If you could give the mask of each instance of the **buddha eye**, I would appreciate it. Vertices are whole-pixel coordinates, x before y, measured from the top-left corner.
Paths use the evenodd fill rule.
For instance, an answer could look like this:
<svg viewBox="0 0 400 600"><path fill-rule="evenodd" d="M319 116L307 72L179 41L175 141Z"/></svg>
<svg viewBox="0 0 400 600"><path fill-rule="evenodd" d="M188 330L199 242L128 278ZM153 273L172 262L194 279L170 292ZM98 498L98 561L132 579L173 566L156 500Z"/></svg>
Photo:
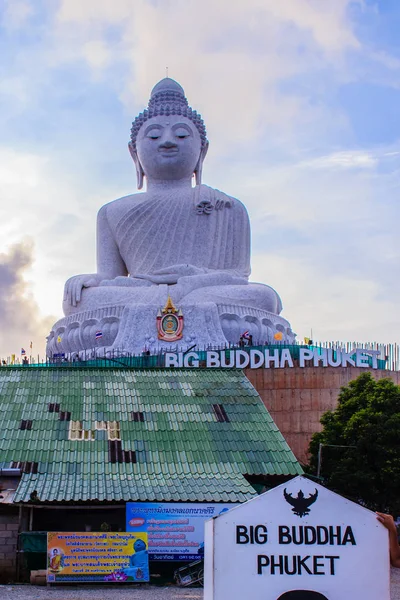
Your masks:
<svg viewBox="0 0 400 600"><path fill-rule="evenodd" d="M157 139L161 137L161 132L158 130L154 129L149 132L148 131L147 137L151 139Z"/></svg>
<svg viewBox="0 0 400 600"><path fill-rule="evenodd" d="M190 135L189 131L183 128L179 128L175 130L175 136L179 138L180 139L184 139L190 136Z"/></svg>

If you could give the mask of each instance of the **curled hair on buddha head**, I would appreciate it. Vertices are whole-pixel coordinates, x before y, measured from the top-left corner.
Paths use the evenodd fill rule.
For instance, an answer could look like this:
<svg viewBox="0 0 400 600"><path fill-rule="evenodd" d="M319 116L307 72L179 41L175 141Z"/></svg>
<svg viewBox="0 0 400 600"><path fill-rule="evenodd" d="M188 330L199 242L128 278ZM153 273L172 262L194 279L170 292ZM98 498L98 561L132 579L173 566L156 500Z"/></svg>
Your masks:
<svg viewBox="0 0 400 600"><path fill-rule="evenodd" d="M190 107L186 98L183 88L174 80L170 78L164 78L153 87L147 109L140 113L135 119L132 124L129 148L131 154L135 162L137 172L138 184L138 188L141 189L143 185L143 179L144 173L137 158L136 147L137 134L144 123L149 119L156 116L182 115L192 121L199 133L201 142L201 153L199 161L195 171L196 180L196 184L200 185L201 181L202 162L208 149L208 143L205 126L201 115Z"/></svg>
<svg viewBox="0 0 400 600"><path fill-rule="evenodd" d="M309 590L293 590L288 592L287 592L280 596L277 600L328 600L328 598L324 595L322 593Z"/></svg>

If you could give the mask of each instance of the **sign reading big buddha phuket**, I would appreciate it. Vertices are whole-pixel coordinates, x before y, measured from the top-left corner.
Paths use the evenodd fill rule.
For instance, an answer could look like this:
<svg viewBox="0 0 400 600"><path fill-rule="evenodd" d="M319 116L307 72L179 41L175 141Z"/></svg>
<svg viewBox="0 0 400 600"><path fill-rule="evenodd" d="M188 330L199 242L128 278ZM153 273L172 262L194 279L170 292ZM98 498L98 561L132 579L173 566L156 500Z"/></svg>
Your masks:
<svg viewBox="0 0 400 600"><path fill-rule="evenodd" d="M384 368L385 363L378 364L382 352L364 348L353 349L349 351L339 348L335 349L318 347L312 348L297 348L294 357L290 348L266 348L262 351L258 349L250 348L246 350L228 349L216 351L208 351L202 354L195 352L166 352L165 357L165 367L186 368L200 368L201 360L205 360L205 367L210 368L249 368L253 369L264 368L291 368L295 366L294 359L298 360L298 367L314 366L331 367L339 367Z"/></svg>
<svg viewBox="0 0 400 600"><path fill-rule="evenodd" d="M389 583L389 548L387 531L376 519L375 514L303 477L298 477L207 522L205 532L205 600L313 600L390 600Z"/></svg>

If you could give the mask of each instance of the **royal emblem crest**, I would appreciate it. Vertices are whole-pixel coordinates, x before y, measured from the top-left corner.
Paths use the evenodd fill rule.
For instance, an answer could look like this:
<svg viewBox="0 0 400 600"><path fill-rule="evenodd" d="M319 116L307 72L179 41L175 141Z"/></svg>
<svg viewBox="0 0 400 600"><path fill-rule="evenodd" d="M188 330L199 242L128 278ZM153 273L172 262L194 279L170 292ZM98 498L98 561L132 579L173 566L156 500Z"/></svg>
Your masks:
<svg viewBox="0 0 400 600"><path fill-rule="evenodd" d="M307 516L310 512L310 506L317 500L318 496L318 491L316 488L314 494L309 494L308 498L306 498L302 490L298 491L297 498L290 493L287 493L286 488L284 490L284 497L287 502L293 507L292 512L296 515L300 517Z"/></svg>
<svg viewBox="0 0 400 600"><path fill-rule="evenodd" d="M173 342L182 338L183 333L184 320L181 309L177 309L173 303L169 295L166 304L163 309L159 309L157 316L157 324L158 338L165 341Z"/></svg>

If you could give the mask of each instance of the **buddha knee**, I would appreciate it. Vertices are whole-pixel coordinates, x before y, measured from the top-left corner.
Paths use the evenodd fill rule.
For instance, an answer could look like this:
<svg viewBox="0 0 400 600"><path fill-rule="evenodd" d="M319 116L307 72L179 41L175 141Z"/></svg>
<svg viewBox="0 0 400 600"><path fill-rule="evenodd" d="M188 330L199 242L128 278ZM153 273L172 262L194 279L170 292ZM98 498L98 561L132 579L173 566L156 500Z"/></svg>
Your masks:
<svg viewBox="0 0 400 600"><path fill-rule="evenodd" d="M82 290L81 299L76 306L72 306L66 301L63 302L63 308L65 316L107 307L107 306L124 305L134 300L132 292L133 290L128 288L108 286L101 286L97 287L83 288Z"/></svg>
<svg viewBox="0 0 400 600"><path fill-rule="evenodd" d="M267 285L263 284L255 283L250 283L248 287L251 288L251 297L258 306L256 307L278 315L282 312L282 303L280 298L276 291L271 287Z"/></svg>
<svg viewBox="0 0 400 600"><path fill-rule="evenodd" d="M181 300L181 305L202 302L212 302L220 306L229 304L243 307L250 307L263 310L275 314L279 314L282 309L281 301L277 293L271 287L260 284L250 284L246 285L217 286L202 288L191 292Z"/></svg>

